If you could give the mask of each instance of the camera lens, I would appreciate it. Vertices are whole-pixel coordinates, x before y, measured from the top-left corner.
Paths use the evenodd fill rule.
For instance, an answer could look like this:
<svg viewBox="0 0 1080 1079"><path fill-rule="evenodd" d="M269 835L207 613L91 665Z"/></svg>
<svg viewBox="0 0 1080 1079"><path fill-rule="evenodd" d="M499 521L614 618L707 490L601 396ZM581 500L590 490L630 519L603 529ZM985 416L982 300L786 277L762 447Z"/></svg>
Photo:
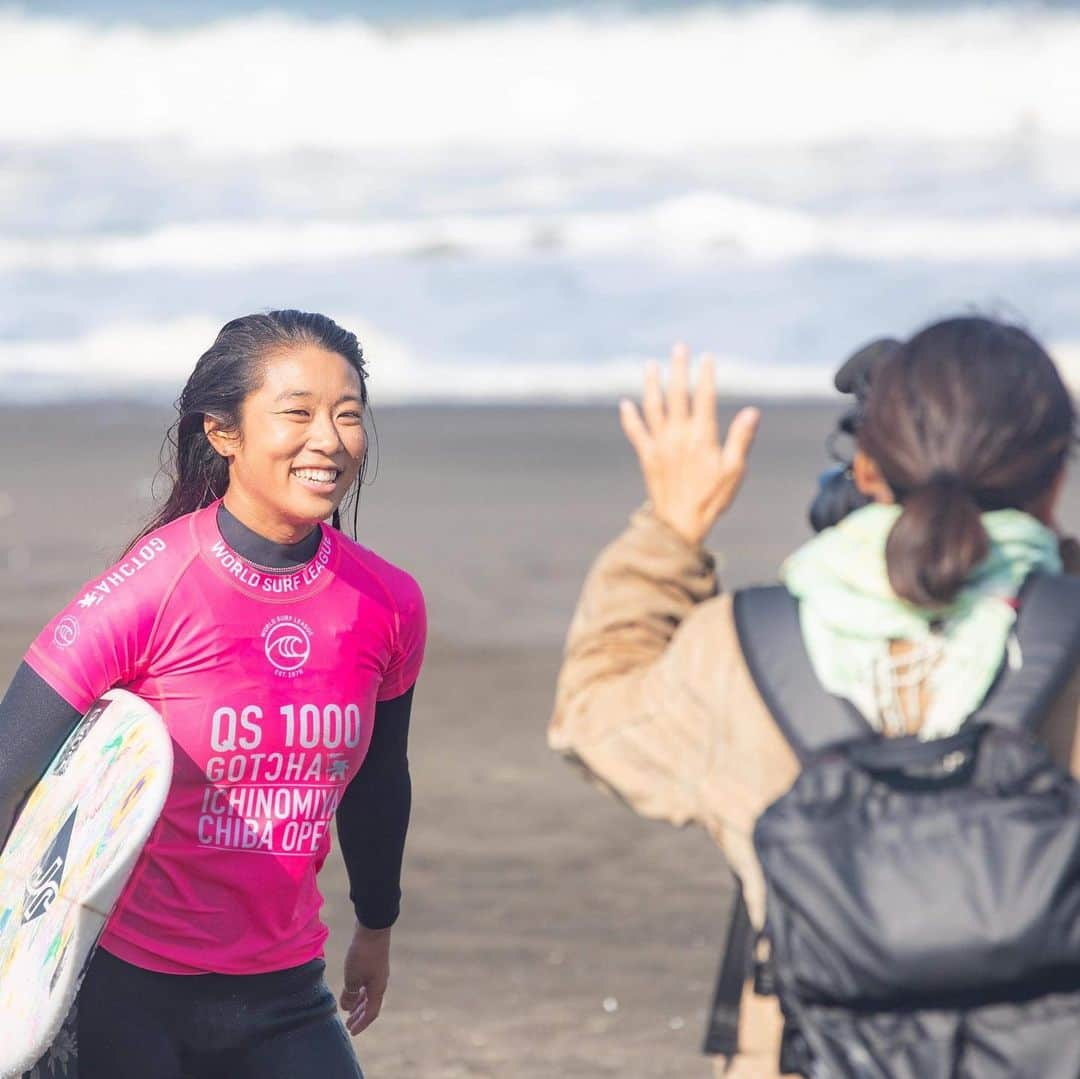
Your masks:
<svg viewBox="0 0 1080 1079"><path fill-rule="evenodd" d="M857 489L849 466L837 465L826 470L819 478L819 489L809 509L809 521L815 532L819 532L838 523L851 512L868 504L870 500Z"/></svg>

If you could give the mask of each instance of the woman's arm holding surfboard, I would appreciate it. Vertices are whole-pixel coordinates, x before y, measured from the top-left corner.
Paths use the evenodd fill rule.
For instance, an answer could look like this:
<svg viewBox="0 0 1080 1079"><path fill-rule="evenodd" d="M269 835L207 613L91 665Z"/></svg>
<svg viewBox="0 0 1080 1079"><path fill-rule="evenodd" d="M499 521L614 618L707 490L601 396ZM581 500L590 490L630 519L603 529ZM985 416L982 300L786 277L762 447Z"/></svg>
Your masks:
<svg viewBox="0 0 1080 1079"><path fill-rule="evenodd" d="M32 668L23 662L17 670L8 690L0 704L0 849L4 845L19 808L78 721L82 718L80 713L44 681Z"/></svg>

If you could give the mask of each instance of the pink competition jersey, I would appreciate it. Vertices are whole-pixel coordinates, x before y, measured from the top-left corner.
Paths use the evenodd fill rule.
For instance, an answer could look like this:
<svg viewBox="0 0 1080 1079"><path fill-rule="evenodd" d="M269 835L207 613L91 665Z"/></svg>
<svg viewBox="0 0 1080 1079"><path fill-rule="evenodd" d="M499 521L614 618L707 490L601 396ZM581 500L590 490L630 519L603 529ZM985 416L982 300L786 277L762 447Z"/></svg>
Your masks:
<svg viewBox="0 0 1080 1079"><path fill-rule="evenodd" d="M417 679L426 638L422 592L410 576L328 527L313 561L285 575L262 572L235 553L219 535L216 504L164 526L79 595L34 641L25 659L50 686L81 712L110 687L123 686L159 710L174 740L175 768L171 790L162 813L101 940L106 950L141 967L172 973L257 973L297 966L320 955L327 931L320 921L316 875L329 852L331 819L370 742L375 702L404 694Z"/></svg>

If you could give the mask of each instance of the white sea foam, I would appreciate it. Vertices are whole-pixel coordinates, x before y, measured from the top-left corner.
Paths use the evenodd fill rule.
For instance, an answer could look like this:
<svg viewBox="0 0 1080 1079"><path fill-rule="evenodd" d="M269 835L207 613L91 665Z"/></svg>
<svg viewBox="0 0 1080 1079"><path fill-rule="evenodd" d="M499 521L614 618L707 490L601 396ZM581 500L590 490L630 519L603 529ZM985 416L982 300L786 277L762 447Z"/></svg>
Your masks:
<svg viewBox="0 0 1080 1079"><path fill-rule="evenodd" d="M199 355L211 344L222 321L205 315L164 321L110 323L79 337L0 343L0 401L26 400L119 394L127 396L176 397ZM639 395L646 363L662 356L614 355L607 358L518 363L509 354L505 360L482 360L448 363L420 355L404 341L387 334L361 317L342 316L340 322L359 334L367 358L373 403L448 402L587 401ZM723 396L765 398L827 398L835 395L832 384L833 364L779 365L766 356L758 359L715 354L717 391ZM1064 378L1074 393L1080 394L1080 341L1063 341L1050 349Z"/></svg>
<svg viewBox="0 0 1080 1079"><path fill-rule="evenodd" d="M372 362L374 400L598 398L637 390L643 354L677 333L731 348L720 381L730 394L829 394L829 368L858 337L910 328L931 310L951 311L971 302L1012 305L1051 336L1080 341L1080 300L1072 286L1080 260L1080 9L1031 3L943 11L741 4L662 14L616 11L393 26L261 15L164 30L0 11L0 286L20 298L0 311L0 395L30 397L121 391L175 393L227 313L275 303L370 312L379 326L343 318L363 336Z"/></svg>
<svg viewBox="0 0 1080 1079"><path fill-rule="evenodd" d="M202 150L250 153L331 148L445 151L450 166L476 148L564 149L662 156L744 145L792 145L890 136L941 139L1080 136L1080 13L1067 8L993 7L937 12L827 10L794 4L665 14L528 16L408 27L378 27L355 20L313 22L282 15L251 16L183 29L156 30L134 25L105 27L73 19L40 18L10 9L0 14L0 85L7 107L0 111L0 140L45 144L82 140L177 140Z"/></svg>
<svg viewBox="0 0 1080 1079"><path fill-rule="evenodd" d="M933 262L1017 262L1071 259L1080 256L1080 219L1074 214L1021 214L961 217L816 213L704 192L663 201L635 210L429 216L415 219L239 222L211 221L170 225L129 236L99 234L80 237L0 238L0 270L100 271L187 270L240 270L279 264L329 264L339 259L449 252L500 258L556 252L583 257L651 253L677 258L728 254L768 261L824 255L870 260L915 259Z"/></svg>
<svg viewBox="0 0 1080 1079"><path fill-rule="evenodd" d="M202 315L157 323L113 323L76 338L22 341L0 344L0 400L23 400L108 394L176 396L198 357L211 343L222 322ZM369 367L373 402L380 404L416 402L508 402L529 400L586 401L639 393L646 361L657 357L625 355L571 362L561 357L549 363L517 363L511 355L503 361L444 362L418 355L413 349L358 317L341 317L341 322L355 331L363 343ZM717 385L722 394L762 397L831 395L831 371L821 367L764 364L736 357L717 356Z"/></svg>

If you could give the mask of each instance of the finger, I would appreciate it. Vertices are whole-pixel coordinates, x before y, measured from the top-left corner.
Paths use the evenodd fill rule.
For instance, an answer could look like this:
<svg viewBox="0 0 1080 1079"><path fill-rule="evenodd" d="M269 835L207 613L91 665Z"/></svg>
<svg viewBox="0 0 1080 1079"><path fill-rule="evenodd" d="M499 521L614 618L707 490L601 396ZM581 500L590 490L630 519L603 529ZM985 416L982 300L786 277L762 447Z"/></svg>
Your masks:
<svg viewBox="0 0 1080 1079"><path fill-rule="evenodd" d="M706 355L702 360L693 394L693 418L695 425L707 441L715 441L717 437L717 429L715 395L715 364L712 356Z"/></svg>
<svg viewBox="0 0 1080 1079"><path fill-rule="evenodd" d="M667 414L670 419L682 420L686 418L689 412L688 388L690 355L688 347L682 342L673 347L667 397Z"/></svg>
<svg viewBox="0 0 1080 1079"><path fill-rule="evenodd" d="M359 1011L348 1016L345 1021L346 1029L354 1036L362 1032L369 1024L365 1022L366 1018L366 1011Z"/></svg>
<svg viewBox="0 0 1080 1079"><path fill-rule="evenodd" d="M645 421L650 432L654 434L664 423L664 407L659 365L651 361L646 368L642 408Z"/></svg>
<svg viewBox="0 0 1080 1079"><path fill-rule="evenodd" d="M620 401L619 408L620 421L623 432L640 459L644 454L651 440L649 432L639 411L632 401L625 399Z"/></svg>
<svg viewBox="0 0 1080 1079"><path fill-rule="evenodd" d="M365 1011L358 1013L354 1016L350 1016L346 1023L346 1027L354 1036L358 1035L368 1028L375 1020L378 1017L379 1009L375 1007L368 1007Z"/></svg>
<svg viewBox="0 0 1080 1079"><path fill-rule="evenodd" d="M366 986L358 989L347 989L342 992L340 999L340 1005L343 1010L348 1011L352 1011L362 1004L366 1004L368 997Z"/></svg>
<svg viewBox="0 0 1080 1079"><path fill-rule="evenodd" d="M756 408L748 407L740 410L733 419L728 429L724 444L723 453L729 467L740 469L744 468L760 422L760 411Z"/></svg>

